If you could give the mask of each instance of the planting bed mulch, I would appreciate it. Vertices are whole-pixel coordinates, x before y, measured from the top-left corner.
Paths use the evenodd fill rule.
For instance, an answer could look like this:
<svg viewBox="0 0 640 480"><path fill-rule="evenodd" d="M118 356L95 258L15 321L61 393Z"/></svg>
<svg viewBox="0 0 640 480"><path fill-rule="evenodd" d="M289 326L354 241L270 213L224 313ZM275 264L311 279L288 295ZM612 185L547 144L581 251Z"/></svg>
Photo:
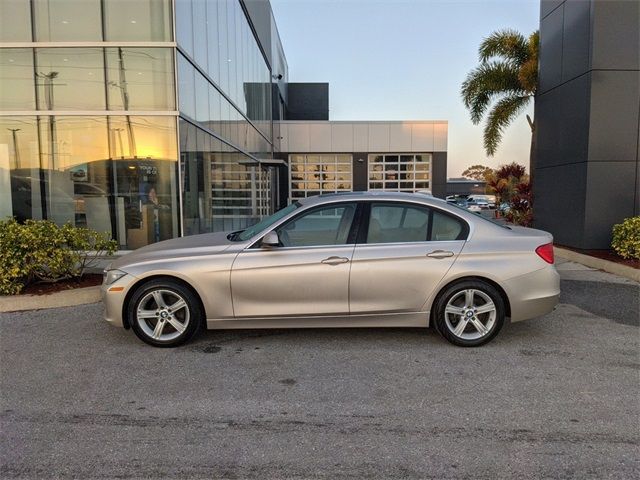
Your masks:
<svg viewBox="0 0 640 480"><path fill-rule="evenodd" d="M615 253L611 250L585 250L572 248L560 245L557 246L583 254L610 261L637 269L640 269L640 261L633 259L624 259Z"/></svg>
<svg viewBox="0 0 640 480"><path fill-rule="evenodd" d="M44 295L62 291L94 286L100 285L102 282L102 275L98 274L86 274L79 279L64 280L53 283L39 283L30 285L23 290L21 294Z"/></svg>

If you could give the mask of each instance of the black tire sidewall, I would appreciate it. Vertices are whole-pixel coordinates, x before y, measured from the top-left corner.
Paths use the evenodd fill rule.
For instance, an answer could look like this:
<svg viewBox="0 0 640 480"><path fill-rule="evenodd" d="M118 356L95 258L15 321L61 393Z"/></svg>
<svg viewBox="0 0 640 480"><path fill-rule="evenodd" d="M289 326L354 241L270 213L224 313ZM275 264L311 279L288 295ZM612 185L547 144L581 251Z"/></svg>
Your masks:
<svg viewBox="0 0 640 480"><path fill-rule="evenodd" d="M163 279L150 281L138 287L132 296L128 304L127 312L129 323L136 336L144 342L157 347L176 347L190 340L193 336L201 327L203 323L203 315L199 300L190 289L179 283L168 279L164 281ZM185 301L189 310L190 319L186 329L182 334L173 340L165 341L160 341L149 337L139 326L136 317L136 313L138 305L142 298L151 291L158 289L163 289L172 291L181 296Z"/></svg>
<svg viewBox="0 0 640 480"><path fill-rule="evenodd" d="M505 321L505 307L503 298L495 287L488 283L480 280L464 280L453 284L447 287L438 297L434 303L435 309L434 323L437 330L446 340L455 345L463 347L472 347L484 345L492 340L499 333L503 326ZM447 326L445 320L445 309L448 302L453 296L461 291L467 289L473 289L481 291L490 297L496 307L496 319L491 331L487 336L474 340L466 340L458 337L451 332Z"/></svg>

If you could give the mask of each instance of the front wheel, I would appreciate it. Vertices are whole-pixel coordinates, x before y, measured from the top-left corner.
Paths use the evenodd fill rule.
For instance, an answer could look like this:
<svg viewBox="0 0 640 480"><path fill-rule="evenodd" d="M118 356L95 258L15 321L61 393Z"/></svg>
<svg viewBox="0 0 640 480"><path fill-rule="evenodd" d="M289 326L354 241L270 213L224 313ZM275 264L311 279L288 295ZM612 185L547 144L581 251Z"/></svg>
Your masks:
<svg viewBox="0 0 640 480"><path fill-rule="evenodd" d="M132 297L128 307L129 322L134 332L142 341L157 347L172 347L177 346L189 340L196 332L202 323L203 315L198 298L187 288L183 285L170 279L158 279L144 284L136 290Z"/></svg>
<svg viewBox="0 0 640 480"><path fill-rule="evenodd" d="M495 287L485 282L478 280L461 281L446 288L439 296L434 305L434 320L437 329L444 338L455 345L467 347L483 345L493 339L503 326L505 318L505 307L503 299Z"/></svg>

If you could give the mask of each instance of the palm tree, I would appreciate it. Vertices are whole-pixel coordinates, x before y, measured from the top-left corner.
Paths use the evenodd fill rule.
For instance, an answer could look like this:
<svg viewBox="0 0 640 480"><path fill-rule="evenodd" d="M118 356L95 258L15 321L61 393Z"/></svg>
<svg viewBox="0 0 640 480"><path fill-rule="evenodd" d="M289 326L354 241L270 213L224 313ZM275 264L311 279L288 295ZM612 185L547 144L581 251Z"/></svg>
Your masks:
<svg viewBox="0 0 640 480"><path fill-rule="evenodd" d="M520 33L512 30L501 30L493 33L482 42L479 48L479 56L480 64L468 74L462 85L461 92L464 104L470 112L472 123L479 124L486 112L486 122L484 128L484 147L487 155L494 156L501 139L503 131L528 104L536 92L537 84L539 36L537 30L527 38ZM533 163L533 144L534 120L527 115L527 119L532 131L531 160ZM533 171L532 164L529 172Z"/></svg>

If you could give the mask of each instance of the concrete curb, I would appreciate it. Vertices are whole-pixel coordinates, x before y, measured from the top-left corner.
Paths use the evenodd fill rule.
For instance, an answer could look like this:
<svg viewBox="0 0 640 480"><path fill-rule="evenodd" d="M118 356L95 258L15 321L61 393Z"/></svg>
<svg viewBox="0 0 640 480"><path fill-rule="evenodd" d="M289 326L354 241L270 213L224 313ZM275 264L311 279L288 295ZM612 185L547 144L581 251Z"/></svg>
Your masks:
<svg viewBox="0 0 640 480"><path fill-rule="evenodd" d="M635 281L640 282L640 269L636 269L631 267L595 257L583 254L566 249L554 246L554 254L559 257L593 268L624 277Z"/></svg>
<svg viewBox="0 0 640 480"><path fill-rule="evenodd" d="M33 310L74 306L99 302L101 300L100 291L100 286L94 286L57 292L44 295L24 295L0 296L0 312L7 312Z"/></svg>

